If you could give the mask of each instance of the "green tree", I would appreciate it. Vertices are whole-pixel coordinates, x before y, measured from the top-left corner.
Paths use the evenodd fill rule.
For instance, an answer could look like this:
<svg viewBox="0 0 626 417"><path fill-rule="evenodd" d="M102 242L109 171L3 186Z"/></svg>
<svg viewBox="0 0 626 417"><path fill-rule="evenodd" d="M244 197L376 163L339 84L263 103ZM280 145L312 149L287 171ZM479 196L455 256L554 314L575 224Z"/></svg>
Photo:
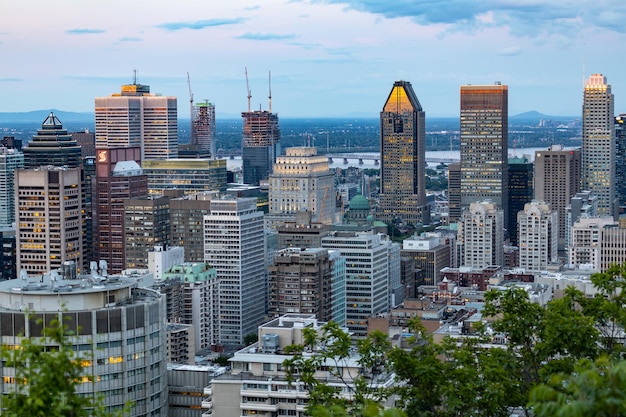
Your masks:
<svg viewBox="0 0 626 417"><path fill-rule="evenodd" d="M547 383L539 385L532 390L530 397L530 406L535 417L585 417L589 416L602 417L626 417L626 361L613 362L611 358L604 356L595 361L585 360L579 361L572 373L559 373L552 375Z"/></svg>
<svg viewBox="0 0 626 417"><path fill-rule="evenodd" d="M570 295L581 309L583 315L593 318L600 333L601 346L605 354L621 357L624 353L624 346L621 340L623 331L626 327L626 286L626 263L621 265L613 265L604 272L591 275L591 281L598 292L591 298L585 296L582 292L572 289L568 289Z"/></svg>
<svg viewBox="0 0 626 417"><path fill-rule="evenodd" d="M2 397L2 415L8 417L79 417L84 416L103 417L112 415L106 413L101 398L80 395L77 391L79 384L93 382L89 376L85 375L83 366L90 362L91 358L79 357L72 348L71 339L72 335L66 326L55 320L45 326L42 338L24 338L19 346L2 346L2 356L5 370L12 368L15 372L15 382L12 386L15 390ZM5 388L10 385L5 383Z"/></svg>
<svg viewBox="0 0 626 417"><path fill-rule="evenodd" d="M335 322L328 322L318 331L311 328L303 329L303 343L289 346L284 350L293 356L283 362L289 383L299 381L309 393L307 411L314 416L337 416L352 415L369 417L380 416L391 417L399 414L389 414L397 411L385 412L380 404L387 396L386 390L375 383L377 376L383 373L387 365L387 353L390 349L390 343L382 332L375 332L357 343L355 353L349 334ZM349 391L349 395L344 395L341 388L336 385L330 385L318 378L320 370L325 370L333 380L338 381L342 387ZM350 362L355 358L358 365L358 370Z"/></svg>

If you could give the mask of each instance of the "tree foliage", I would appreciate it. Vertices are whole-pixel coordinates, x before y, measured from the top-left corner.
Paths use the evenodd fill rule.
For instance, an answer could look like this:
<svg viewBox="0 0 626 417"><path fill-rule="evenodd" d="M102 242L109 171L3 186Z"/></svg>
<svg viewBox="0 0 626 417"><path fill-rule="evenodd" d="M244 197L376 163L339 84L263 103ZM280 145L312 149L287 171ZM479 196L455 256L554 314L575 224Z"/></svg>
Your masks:
<svg viewBox="0 0 626 417"><path fill-rule="evenodd" d="M89 376L84 373L84 367L92 358L78 356L72 348L71 340L72 334L65 325L54 320L43 328L43 338L23 338L20 345L14 346L3 345L1 351L5 370L14 369L15 374L12 392L2 396L2 415L9 417L85 417L90 416L99 417L112 416L105 411L101 398L82 395L76 391L80 384L93 382ZM11 385L5 383L5 389Z"/></svg>
<svg viewBox="0 0 626 417"><path fill-rule="evenodd" d="M626 266L614 266L605 272L591 276L598 293L589 298L575 288L567 288L562 298L551 300L545 307L532 302L526 290L519 288L487 292L482 324L478 325L475 334L461 338L446 338L438 344L427 334L417 318L410 320L409 329L413 336L408 347L392 347L383 334L376 332L356 344L360 372L347 380L338 370L354 351L348 335L336 324L328 323L320 333L308 328L303 343L291 347L292 358L285 362L290 377L297 378L311 392L308 412L314 416L379 416L386 412L413 417L508 416L515 410L529 416L626 416L626 365L623 342L626 321ZM320 369L330 369L334 377L350 387L351 395L347 398L338 388L317 377ZM377 373L387 372L395 374L395 385L383 388L372 385L368 375ZM392 398L397 409L385 410L382 404Z"/></svg>

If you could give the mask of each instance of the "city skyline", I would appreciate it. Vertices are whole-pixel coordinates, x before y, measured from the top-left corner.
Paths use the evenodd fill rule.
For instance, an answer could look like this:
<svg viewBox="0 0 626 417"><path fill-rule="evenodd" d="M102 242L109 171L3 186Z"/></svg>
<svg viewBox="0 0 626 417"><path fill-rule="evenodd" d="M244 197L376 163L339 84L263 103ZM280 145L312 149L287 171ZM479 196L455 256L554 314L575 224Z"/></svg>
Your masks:
<svg viewBox="0 0 626 417"><path fill-rule="evenodd" d="M18 112L43 109L92 112L94 97L105 96L132 82L135 69L139 83L150 85L153 92L177 97L180 118L189 118L188 71L195 100L215 103L217 114L236 116L247 109L245 66L248 70L252 109L269 109L269 70L272 74L271 83L273 110L282 117L323 117L355 114L376 116L381 110L379 97L386 94L391 81L410 80L428 116L458 116L459 85L501 82L510 87L510 115L532 110L551 115L573 116L581 113L583 79L594 73L602 73L612 82L616 113L626 111L626 83L620 83L621 56L608 49L626 40L626 31L622 23L626 17L626 6L574 0L565 4L548 4L529 0L514 3L490 1L483 2L441 1L436 4L407 1L388 3L373 1L294 1L257 3L245 0L207 4L191 0L173 7L168 1L123 3L117 0L99 4L61 0L46 9L30 2L12 2L1 11L5 18L0 38L0 55L7 58L0 69L0 112Z"/></svg>

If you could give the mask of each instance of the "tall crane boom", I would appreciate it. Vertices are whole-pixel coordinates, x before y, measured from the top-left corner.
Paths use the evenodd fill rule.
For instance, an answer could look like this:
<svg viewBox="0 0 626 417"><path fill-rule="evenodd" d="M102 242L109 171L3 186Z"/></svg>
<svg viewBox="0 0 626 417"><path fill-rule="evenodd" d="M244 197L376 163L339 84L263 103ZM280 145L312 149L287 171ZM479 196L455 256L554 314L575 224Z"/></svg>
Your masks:
<svg viewBox="0 0 626 417"><path fill-rule="evenodd" d="M194 122L194 107L193 102L194 104L192 89L191 90L190 77L189 72L187 72L187 78L190 100L190 118L191 128L190 132L191 136L190 141L191 144L196 144L197 139L196 138Z"/></svg>
<svg viewBox="0 0 626 417"><path fill-rule="evenodd" d="M246 66L245 68L245 72L246 82L247 92L248 108L248 112L252 111L251 110L251 91L249 87L247 68Z"/></svg>
<svg viewBox="0 0 626 417"><path fill-rule="evenodd" d="M272 110L272 102L271 85L271 71L269 71L269 80L268 78L269 86L269 97L268 95L269 103L269 111L271 114Z"/></svg>
<svg viewBox="0 0 626 417"><path fill-rule="evenodd" d="M190 104L193 105L193 96L190 81L190 76L188 71L187 73L187 77L188 85L190 100Z"/></svg>

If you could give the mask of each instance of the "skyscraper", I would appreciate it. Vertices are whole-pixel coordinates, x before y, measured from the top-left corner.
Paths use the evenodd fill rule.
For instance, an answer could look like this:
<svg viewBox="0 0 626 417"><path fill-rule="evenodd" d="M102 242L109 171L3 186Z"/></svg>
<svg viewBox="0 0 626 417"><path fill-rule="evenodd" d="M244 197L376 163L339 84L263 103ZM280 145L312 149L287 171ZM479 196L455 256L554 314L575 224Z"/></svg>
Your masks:
<svg viewBox="0 0 626 417"><path fill-rule="evenodd" d="M518 244L517 233L517 218L518 212L524 210L525 205L533 200L533 163L525 157L517 158L508 158L508 172L509 176L508 180L509 190L509 214L507 220L506 226L511 245L515 246Z"/></svg>
<svg viewBox="0 0 626 417"><path fill-rule="evenodd" d="M459 161L458 163L453 163L448 165L448 224L458 221L461 216L461 165Z"/></svg>
<svg viewBox="0 0 626 417"><path fill-rule="evenodd" d="M48 166L34 169L17 169L15 178L17 215L16 221L17 253L17 270L25 269L29 274L41 274L61 268L65 261L73 261L80 268L83 263L82 203L81 190L81 176L79 168L71 168Z"/></svg>
<svg viewBox="0 0 626 417"><path fill-rule="evenodd" d="M148 192L147 183L147 176L143 173L139 164L141 160L139 147L133 148L107 149L98 149L96 161L96 190L94 224L98 225L94 240L94 255L97 259L106 261L111 273L120 273L126 266L124 242L125 244L124 219L124 200L131 198L146 196Z"/></svg>
<svg viewBox="0 0 626 417"><path fill-rule="evenodd" d="M7 226L15 222L15 170L24 166L24 154L16 149L0 147L0 225Z"/></svg>
<svg viewBox="0 0 626 417"><path fill-rule="evenodd" d="M488 199L492 201L502 208L506 219L508 212L508 87L497 82L493 85L469 85L461 86L460 93L460 134L461 184L461 202L462 208L467 208L472 203Z"/></svg>
<svg viewBox="0 0 626 417"><path fill-rule="evenodd" d="M226 345L243 345L245 336L253 333L262 322L266 311L267 297L267 284L265 258L265 237L263 229L263 212L257 211L256 198L241 198L239 199L214 199L210 201L210 214L204 215L205 261L215 268L219 282L219 343Z"/></svg>
<svg viewBox="0 0 626 417"><path fill-rule="evenodd" d="M425 183L425 115L409 81L396 81L393 86L380 114L381 134L381 179L380 202L378 217L383 221L390 222L399 216L404 222L428 224L430 220L429 208L426 202Z"/></svg>
<svg viewBox="0 0 626 417"><path fill-rule="evenodd" d="M268 111L259 110L257 111L242 112L243 123L242 152L242 163L244 183L252 185L259 185L261 180L268 178L274 164L279 153L280 130L278 120L278 115Z"/></svg>
<svg viewBox="0 0 626 417"><path fill-rule="evenodd" d="M24 156L24 168L35 168L48 165L59 166L66 166L70 168L80 167L82 162L81 147L63 126L60 120L51 112L28 144L23 148Z"/></svg>
<svg viewBox="0 0 626 417"><path fill-rule="evenodd" d="M626 124L626 114L621 114L615 118L616 154L616 178L615 182L616 188L616 198L618 203L620 215L626 212Z"/></svg>
<svg viewBox="0 0 626 417"><path fill-rule="evenodd" d="M568 230L566 223L566 209L572 199L580 190L580 174L581 154L580 149L565 150L561 145L552 145L547 150L535 152L534 184L534 199L545 202L550 204L552 209L558 212L559 220L559 249L564 250L567 243L566 237Z"/></svg>
<svg viewBox="0 0 626 417"><path fill-rule="evenodd" d="M333 277L334 266L328 250L320 248L310 248L303 250L299 248L291 248L278 251L275 255L272 263L268 268L269 302L269 317L277 317L287 313L314 314L318 319L326 321L334 320L338 318L333 316L334 307L338 302L345 310L345 297L339 300L334 298L335 280L340 279L345 286L345 275L341 277ZM342 263L346 261L342 258Z"/></svg>
<svg viewBox="0 0 626 417"><path fill-rule="evenodd" d="M123 203L124 227L124 246L125 268L142 269L148 268L148 252L156 246L166 247L170 245L170 215L169 198L157 195L125 199Z"/></svg>
<svg viewBox="0 0 626 417"><path fill-rule="evenodd" d="M122 86L121 93L113 94L107 97L95 97L95 132L97 149L110 148L116 148L141 147L141 159L169 159L178 157L177 97L150 94L150 86L135 83Z"/></svg>
<svg viewBox="0 0 626 417"><path fill-rule="evenodd" d="M348 232L336 232L332 235L322 238L322 248L338 250L346 260L346 325L355 336L362 338L367 335L367 318L374 314L385 312L389 309L389 286L390 280L388 263L391 242L385 239L384 235Z"/></svg>
<svg viewBox="0 0 626 417"><path fill-rule="evenodd" d="M286 221L294 221L298 212L310 212L312 223L332 224L335 218L336 194L334 183L334 175L330 170L328 160L325 156L317 156L317 148L307 147L286 148L286 156L279 156L269 177L269 213L266 217L266 227L275 229Z"/></svg>
<svg viewBox="0 0 626 417"><path fill-rule="evenodd" d="M611 86L607 83L606 77L601 74L592 74L584 85L582 125L582 189L593 191L598 197L598 215L603 216L616 216L615 188L615 164L616 160L615 153L614 102Z"/></svg>

